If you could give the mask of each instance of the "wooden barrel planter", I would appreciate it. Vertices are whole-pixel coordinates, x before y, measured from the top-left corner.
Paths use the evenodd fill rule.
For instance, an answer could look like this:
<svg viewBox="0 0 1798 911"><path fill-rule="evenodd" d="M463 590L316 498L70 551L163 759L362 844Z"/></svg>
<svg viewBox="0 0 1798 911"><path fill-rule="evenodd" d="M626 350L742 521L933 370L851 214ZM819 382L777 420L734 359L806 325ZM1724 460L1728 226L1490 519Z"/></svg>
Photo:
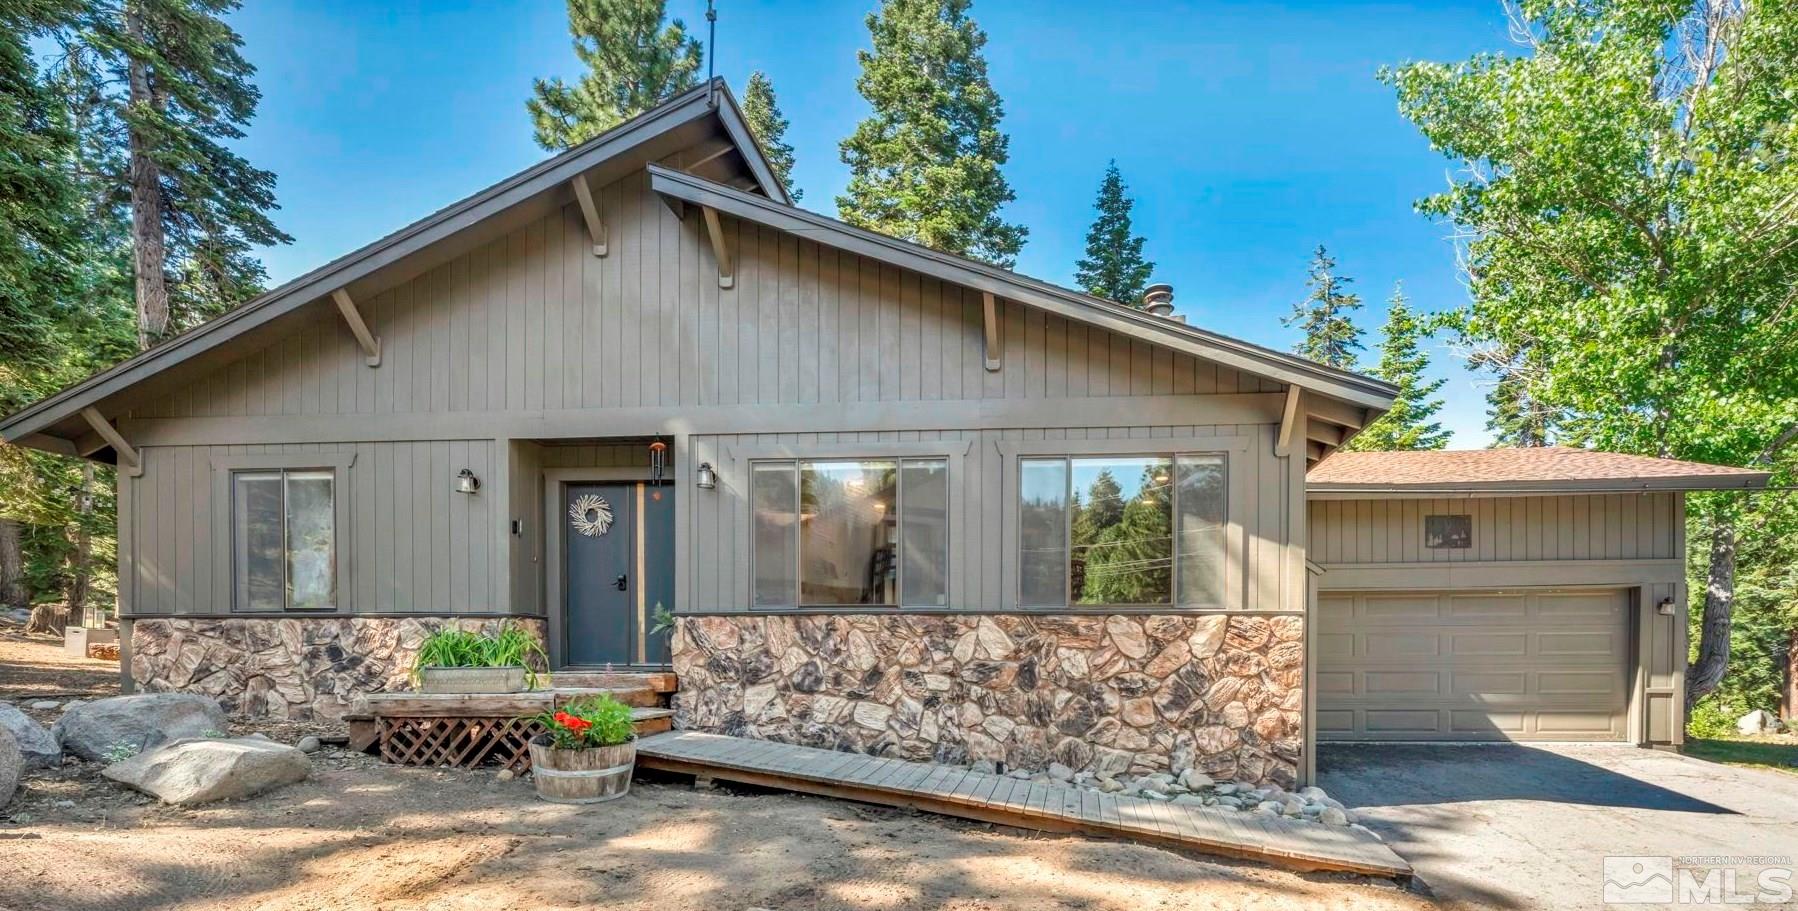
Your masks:
<svg viewBox="0 0 1798 911"><path fill-rule="evenodd" d="M576 804L598 803L623 797L629 792L637 746L634 740L622 744L578 750L560 750L551 745L546 735L530 741L533 780L539 797L550 802Z"/></svg>

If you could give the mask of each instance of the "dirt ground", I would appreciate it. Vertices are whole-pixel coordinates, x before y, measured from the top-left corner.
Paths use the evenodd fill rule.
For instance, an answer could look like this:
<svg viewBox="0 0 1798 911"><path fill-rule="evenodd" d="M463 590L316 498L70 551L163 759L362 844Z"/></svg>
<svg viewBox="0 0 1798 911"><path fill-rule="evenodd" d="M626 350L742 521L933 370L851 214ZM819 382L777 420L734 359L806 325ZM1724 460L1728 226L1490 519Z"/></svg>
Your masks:
<svg viewBox="0 0 1798 911"><path fill-rule="evenodd" d="M329 746L316 756L310 781L252 799L189 810L165 807L99 777L99 765L74 762L27 777L13 802L0 811L0 908L6 911L132 909L417 909L421 911L572 908L753 909L1182 909L1195 907L1405 909L1428 908L1427 900L1382 882L1338 875L1302 875L1185 855L1133 844L1034 834L903 811L775 792L699 790L682 780L638 781L625 799L587 808L536 801L528 781L500 781L493 772L397 768ZM0 697L15 702L68 693L106 694L112 684L107 663L62 658L56 643L0 628ZM247 726L283 740L296 737L302 726Z"/></svg>

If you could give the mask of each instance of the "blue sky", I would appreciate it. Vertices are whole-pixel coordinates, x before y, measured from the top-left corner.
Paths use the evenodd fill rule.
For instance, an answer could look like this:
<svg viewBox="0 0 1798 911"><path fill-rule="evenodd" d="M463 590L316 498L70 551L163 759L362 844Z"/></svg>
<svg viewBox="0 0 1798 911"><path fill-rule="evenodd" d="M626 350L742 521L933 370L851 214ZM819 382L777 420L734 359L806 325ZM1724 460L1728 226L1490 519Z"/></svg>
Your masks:
<svg viewBox="0 0 1798 911"><path fill-rule="evenodd" d="M1412 201L1444 187L1451 169L1397 113L1391 92L1374 78L1378 67L1414 59L1450 60L1508 46L1498 0L1443 0L1426 3L1162 3L975 0L973 14L987 33L991 81L1005 102L1012 157L1006 171L1018 198L1006 214L1031 230L1018 270L1069 285L1106 161L1115 157L1137 202L1135 217L1159 279L1175 285L1178 308L1197 324L1284 350L1295 338L1279 321L1304 294L1304 271L1314 246L1325 243L1364 298L1370 352L1394 281L1424 310L1448 309L1464 299L1446 229L1413 213ZM296 243L263 253L272 281L284 281L540 160L524 107L533 77L577 74L561 2L255 0L234 17L264 96L259 115L240 149L279 177L277 220ZM790 121L803 206L829 214L847 178L836 145L867 111L855 88L856 50L868 44L863 18L875 3L720 0L716 69L738 90L751 70L767 71ZM1431 349L1457 447L1485 446L1483 386L1440 342ZM669 11L703 36L703 0L669 0Z"/></svg>

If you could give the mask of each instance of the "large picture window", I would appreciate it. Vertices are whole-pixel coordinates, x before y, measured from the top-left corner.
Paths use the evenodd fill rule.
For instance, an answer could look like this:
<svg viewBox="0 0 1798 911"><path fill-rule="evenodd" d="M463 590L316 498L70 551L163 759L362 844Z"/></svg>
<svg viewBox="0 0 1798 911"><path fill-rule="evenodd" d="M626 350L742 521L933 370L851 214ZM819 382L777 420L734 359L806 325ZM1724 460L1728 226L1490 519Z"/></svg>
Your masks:
<svg viewBox="0 0 1798 911"><path fill-rule="evenodd" d="M236 609L247 611L333 610L337 601L335 473L332 469L274 469L231 472L232 525Z"/></svg>
<svg viewBox="0 0 1798 911"><path fill-rule="evenodd" d="M946 606L949 520L946 459L835 459L751 462L752 549L754 566L753 597L757 607L878 605L899 606Z"/></svg>
<svg viewBox="0 0 1798 911"><path fill-rule="evenodd" d="M1227 500L1226 456L1211 454L1111 455L1021 458L1019 476L1020 606L1057 607L1069 605L1176 605L1182 607L1222 607L1225 599Z"/></svg>

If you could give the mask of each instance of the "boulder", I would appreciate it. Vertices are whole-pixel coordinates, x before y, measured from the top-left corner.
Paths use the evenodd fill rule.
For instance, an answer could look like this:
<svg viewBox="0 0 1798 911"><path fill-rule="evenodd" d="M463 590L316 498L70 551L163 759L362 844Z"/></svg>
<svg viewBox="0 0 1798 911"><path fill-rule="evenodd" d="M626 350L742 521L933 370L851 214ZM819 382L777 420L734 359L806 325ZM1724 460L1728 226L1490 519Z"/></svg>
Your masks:
<svg viewBox="0 0 1798 911"><path fill-rule="evenodd" d="M54 725L53 733L65 750L89 761L107 760L114 749L140 752L172 740L200 737L225 731L228 726L226 715L215 700L200 695L173 693L154 693L111 697L70 707Z"/></svg>
<svg viewBox="0 0 1798 911"><path fill-rule="evenodd" d="M1350 821L1343 810L1331 807L1323 810L1319 818L1325 825L1336 826L1347 826Z"/></svg>
<svg viewBox="0 0 1798 911"><path fill-rule="evenodd" d="M1757 709L1749 712L1737 719L1736 725L1739 733L1743 735L1751 735L1771 733L1777 733L1781 727L1781 723L1777 717L1771 713L1761 709Z"/></svg>
<svg viewBox="0 0 1798 911"><path fill-rule="evenodd" d="M14 795L24 768L24 760L17 743L10 731L0 726L0 808L4 808Z"/></svg>
<svg viewBox="0 0 1798 911"><path fill-rule="evenodd" d="M304 780L309 775L310 763L305 754L291 746L255 738L183 739L158 746L106 768L103 773L106 777L159 798L167 804L189 805L249 797L276 787Z"/></svg>
<svg viewBox="0 0 1798 911"><path fill-rule="evenodd" d="M42 768L60 764L63 750L52 733L10 703L0 703L0 727L10 732L21 754L26 769Z"/></svg>

